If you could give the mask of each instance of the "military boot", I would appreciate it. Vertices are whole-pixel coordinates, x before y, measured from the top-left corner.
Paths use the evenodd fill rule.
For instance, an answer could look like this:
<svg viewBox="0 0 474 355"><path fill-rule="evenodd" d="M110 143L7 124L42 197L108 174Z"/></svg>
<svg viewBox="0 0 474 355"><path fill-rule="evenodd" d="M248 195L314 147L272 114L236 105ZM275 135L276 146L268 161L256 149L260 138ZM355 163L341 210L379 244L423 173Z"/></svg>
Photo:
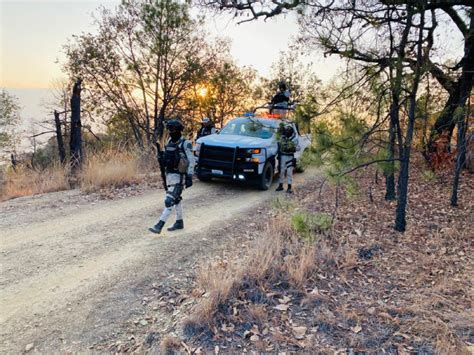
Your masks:
<svg viewBox="0 0 474 355"><path fill-rule="evenodd" d="M280 183L275 191L283 191L284 190L283 186L284 185Z"/></svg>
<svg viewBox="0 0 474 355"><path fill-rule="evenodd" d="M184 223L182 219L180 220L176 220L176 222L172 226L167 229L169 231L179 230L184 228Z"/></svg>
<svg viewBox="0 0 474 355"><path fill-rule="evenodd" d="M165 225L165 222L160 220L159 222L152 227L149 228L149 231L154 232L152 233L160 234L162 230L164 225Z"/></svg>
<svg viewBox="0 0 474 355"><path fill-rule="evenodd" d="M288 187L286 192L290 194L293 193L292 186L291 184L288 184Z"/></svg>

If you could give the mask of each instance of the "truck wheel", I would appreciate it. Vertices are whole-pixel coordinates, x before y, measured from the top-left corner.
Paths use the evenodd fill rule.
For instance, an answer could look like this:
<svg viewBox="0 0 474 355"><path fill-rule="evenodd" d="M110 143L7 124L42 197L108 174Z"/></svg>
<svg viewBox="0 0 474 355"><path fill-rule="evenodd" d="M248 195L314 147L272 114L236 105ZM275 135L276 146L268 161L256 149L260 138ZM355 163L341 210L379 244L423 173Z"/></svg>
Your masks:
<svg viewBox="0 0 474 355"><path fill-rule="evenodd" d="M204 182L210 182L212 179L212 177L205 175L197 174L197 176L199 180L199 181Z"/></svg>
<svg viewBox="0 0 474 355"><path fill-rule="evenodd" d="M262 190L268 190L270 187L273 181L274 171L273 165L268 160L264 166L262 173L259 177L258 188Z"/></svg>

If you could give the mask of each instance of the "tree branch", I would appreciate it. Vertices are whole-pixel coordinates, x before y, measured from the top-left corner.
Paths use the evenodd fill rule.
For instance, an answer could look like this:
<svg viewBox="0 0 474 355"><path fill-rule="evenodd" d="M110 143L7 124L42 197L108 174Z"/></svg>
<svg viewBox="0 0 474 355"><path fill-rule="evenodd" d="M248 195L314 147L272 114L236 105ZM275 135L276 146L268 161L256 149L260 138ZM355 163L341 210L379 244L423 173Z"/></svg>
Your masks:
<svg viewBox="0 0 474 355"><path fill-rule="evenodd" d="M442 10L449 15L458 28L465 38L469 31L467 24L466 26L466 24L459 15L457 11L454 8L450 7L443 7Z"/></svg>

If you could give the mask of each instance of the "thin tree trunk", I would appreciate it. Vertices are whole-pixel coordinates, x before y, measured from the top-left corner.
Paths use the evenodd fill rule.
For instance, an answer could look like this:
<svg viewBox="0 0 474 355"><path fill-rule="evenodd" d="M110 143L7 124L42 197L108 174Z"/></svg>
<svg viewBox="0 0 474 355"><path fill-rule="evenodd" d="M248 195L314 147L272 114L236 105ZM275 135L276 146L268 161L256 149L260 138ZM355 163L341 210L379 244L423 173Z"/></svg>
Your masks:
<svg viewBox="0 0 474 355"><path fill-rule="evenodd" d="M398 136L399 152L399 156L401 156L401 150L402 140L399 117L400 101L400 97L402 84L403 68L403 62L405 55L405 50L413 14L411 8L409 8L407 23L402 35L398 51L398 57L395 66L395 76L393 79L392 68L390 68L390 73L392 85L391 90L392 101L390 108L389 144L388 149L388 160L392 159L390 166L390 170L386 174L386 189L385 200L396 200L395 185L395 164L393 159L395 158L395 140ZM393 38L391 33L391 46L393 49Z"/></svg>
<svg viewBox="0 0 474 355"><path fill-rule="evenodd" d="M65 164L64 163L66 159L66 153L65 149L64 144L61 128L60 114L56 109L54 112L54 116L56 131L56 138L57 140L59 157L61 164Z"/></svg>
<svg viewBox="0 0 474 355"><path fill-rule="evenodd" d="M392 109L396 108L392 102L392 107L390 113L389 139L389 142L387 159L391 160L390 165L390 170L385 173L386 183L386 187L385 200L396 200L395 185L395 174L394 176L395 168L395 164L393 160L395 157L395 150L396 126L395 119L399 119L392 116ZM398 107L395 109L398 110Z"/></svg>
<svg viewBox="0 0 474 355"><path fill-rule="evenodd" d="M401 159L401 166L398 183L398 195L396 211L395 226L395 230L402 232L406 231L406 210L408 198L409 167L410 161L411 149L413 137L415 121L416 99L422 69L421 69L423 57L422 56L423 40L424 18L424 10L420 14L420 24L417 57L417 61L413 83L413 87L410 93L409 100L409 107L407 133L403 147ZM407 22L407 27L411 22L411 17ZM411 9L409 8L407 13L411 14Z"/></svg>
<svg viewBox="0 0 474 355"><path fill-rule="evenodd" d="M473 83L472 83L474 67L474 12L471 10L470 19L470 27L468 35L466 36L465 51L463 59L464 62L462 75L463 79L460 85L460 97L454 117L457 123L458 133L457 152L455 172L453 182L451 201L451 206L457 206L458 202L458 191L461 171L464 165L466 148L466 136L465 132L466 128L465 111L466 102L472 89Z"/></svg>

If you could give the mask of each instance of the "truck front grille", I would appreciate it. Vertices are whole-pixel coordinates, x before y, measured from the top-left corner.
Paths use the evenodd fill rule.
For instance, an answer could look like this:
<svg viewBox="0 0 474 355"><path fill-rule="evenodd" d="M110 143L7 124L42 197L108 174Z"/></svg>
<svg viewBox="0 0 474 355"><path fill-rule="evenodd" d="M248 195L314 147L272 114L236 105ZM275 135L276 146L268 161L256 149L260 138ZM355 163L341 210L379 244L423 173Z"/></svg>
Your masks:
<svg viewBox="0 0 474 355"><path fill-rule="evenodd" d="M224 175L232 175L237 164L245 163L246 153L244 149L224 147L214 146L207 145L203 144L200 149L199 158L199 168L206 170L219 170L223 171Z"/></svg>

